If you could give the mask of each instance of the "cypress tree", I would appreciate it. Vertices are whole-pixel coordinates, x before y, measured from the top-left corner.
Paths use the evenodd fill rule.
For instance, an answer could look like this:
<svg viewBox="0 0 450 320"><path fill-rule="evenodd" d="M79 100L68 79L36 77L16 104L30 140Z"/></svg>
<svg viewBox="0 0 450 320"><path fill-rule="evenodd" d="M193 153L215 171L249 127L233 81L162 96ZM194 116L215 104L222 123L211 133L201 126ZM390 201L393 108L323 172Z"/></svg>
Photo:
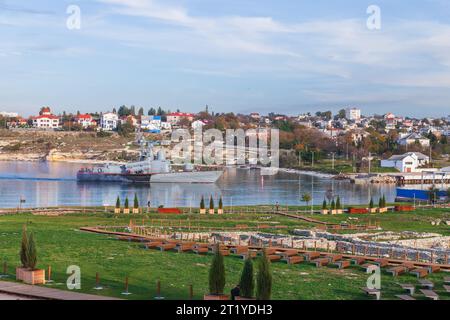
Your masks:
<svg viewBox="0 0 450 320"><path fill-rule="evenodd" d="M322 206L322 210L327 210L327 202L324 198Z"/></svg>
<svg viewBox="0 0 450 320"><path fill-rule="evenodd" d="M220 197L218 207L219 205L219 209L222 210L223 208L223 204L222 197Z"/></svg>
<svg viewBox="0 0 450 320"><path fill-rule="evenodd" d="M20 253L20 257L21 263L23 268L27 268L28 264L27 256L28 248L28 237L26 227L24 224L22 232L22 237Z"/></svg>
<svg viewBox="0 0 450 320"><path fill-rule="evenodd" d="M379 208L383 208L383 200L381 196L379 199L379 200L378 204Z"/></svg>
<svg viewBox="0 0 450 320"><path fill-rule="evenodd" d="M200 205L200 209L205 209L205 203L203 195L201 198Z"/></svg>
<svg viewBox="0 0 450 320"><path fill-rule="evenodd" d="M331 202L331 206L330 204L331 207L331 210L336 210L336 204L334 198Z"/></svg>
<svg viewBox="0 0 450 320"><path fill-rule="evenodd" d="M128 209L129 207L129 202L128 197L126 197L124 205L125 209Z"/></svg>
<svg viewBox="0 0 450 320"><path fill-rule="evenodd" d="M374 203L373 198L371 198L369 203L369 207L371 210L374 206Z"/></svg>
<svg viewBox="0 0 450 320"><path fill-rule="evenodd" d="M385 196L384 193L382 197L383 201L383 207L386 207L387 205Z"/></svg>
<svg viewBox="0 0 450 320"><path fill-rule="evenodd" d="M240 280L240 295L245 298L252 298L254 293L254 284L253 265L252 261L249 257L245 261L243 269Z"/></svg>
<svg viewBox="0 0 450 320"><path fill-rule="evenodd" d="M134 203L134 208L137 209L139 208L139 203L138 198L136 193L135 192Z"/></svg>
<svg viewBox="0 0 450 320"><path fill-rule="evenodd" d="M37 256L36 247L34 239L33 233L30 233L28 240L27 261L28 259L27 266L30 270L35 270L35 269L37 262Z"/></svg>
<svg viewBox="0 0 450 320"><path fill-rule="evenodd" d="M214 201L212 196L211 195L210 200L209 208L212 210L214 209Z"/></svg>
<svg viewBox="0 0 450 320"><path fill-rule="evenodd" d="M219 248L219 244L216 244L215 250L211 266L209 272L209 286L210 294L215 295L222 295L224 290L225 284L225 273L224 260Z"/></svg>
<svg viewBox="0 0 450 320"><path fill-rule="evenodd" d="M270 300L271 296L272 284L272 275L269 262L265 251L264 251L258 262L258 269L256 281L256 296L257 300Z"/></svg>
<svg viewBox="0 0 450 320"><path fill-rule="evenodd" d="M341 210L342 208L342 206L341 201L339 196L337 196L336 205L336 209Z"/></svg>
<svg viewBox="0 0 450 320"><path fill-rule="evenodd" d="M116 200L116 208L119 209L120 209L121 205L120 198L119 195Z"/></svg>

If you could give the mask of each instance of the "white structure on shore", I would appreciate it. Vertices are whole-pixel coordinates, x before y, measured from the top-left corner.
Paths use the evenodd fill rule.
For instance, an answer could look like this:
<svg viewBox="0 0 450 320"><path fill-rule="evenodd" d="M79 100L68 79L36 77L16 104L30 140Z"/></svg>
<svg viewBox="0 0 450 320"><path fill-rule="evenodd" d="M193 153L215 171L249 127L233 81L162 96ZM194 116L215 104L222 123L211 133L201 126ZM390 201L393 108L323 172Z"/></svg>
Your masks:
<svg viewBox="0 0 450 320"><path fill-rule="evenodd" d="M422 153L416 152L409 152L402 155L395 155L386 160L381 160L381 167L393 168L397 168L401 172L417 172L419 167L427 164L430 162L430 158Z"/></svg>
<svg viewBox="0 0 450 320"><path fill-rule="evenodd" d="M58 116L54 115L51 113L51 109L48 107L43 107L40 112L38 116L32 118L33 123L33 127L41 129L56 129L60 127L60 121Z"/></svg>
<svg viewBox="0 0 450 320"><path fill-rule="evenodd" d="M110 112L109 112L101 115L100 121L100 125L103 130L107 131L111 131L117 129L119 119L117 114Z"/></svg>
<svg viewBox="0 0 450 320"><path fill-rule="evenodd" d="M347 120L356 121L360 120L361 118L361 109L355 108L348 108L345 110L346 118Z"/></svg>

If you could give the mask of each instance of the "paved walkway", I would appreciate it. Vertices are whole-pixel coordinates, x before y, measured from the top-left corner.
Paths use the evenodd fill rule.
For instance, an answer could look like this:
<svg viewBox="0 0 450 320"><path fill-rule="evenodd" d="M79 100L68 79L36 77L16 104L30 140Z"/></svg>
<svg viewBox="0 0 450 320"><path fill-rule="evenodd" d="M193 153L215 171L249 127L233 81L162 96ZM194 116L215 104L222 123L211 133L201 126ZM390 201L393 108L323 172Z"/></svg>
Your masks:
<svg viewBox="0 0 450 320"><path fill-rule="evenodd" d="M35 286L11 282L0 281L0 300L14 300L31 299L54 300L120 300L120 299L108 297L86 294L68 291L61 290L39 286Z"/></svg>

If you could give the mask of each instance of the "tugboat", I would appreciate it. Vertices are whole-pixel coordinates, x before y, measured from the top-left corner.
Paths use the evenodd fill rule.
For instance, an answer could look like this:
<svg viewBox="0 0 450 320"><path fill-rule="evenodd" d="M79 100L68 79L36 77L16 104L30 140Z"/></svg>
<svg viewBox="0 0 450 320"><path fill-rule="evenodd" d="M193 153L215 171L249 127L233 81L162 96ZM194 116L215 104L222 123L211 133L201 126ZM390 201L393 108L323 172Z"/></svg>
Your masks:
<svg viewBox="0 0 450 320"><path fill-rule="evenodd" d="M155 156L153 152L153 145L141 139L141 148L139 161L121 164L116 164L108 163L95 166L91 168L83 168L78 171L77 176L77 180L81 182L111 182L134 183L215 183L222 175L224 171L194 171L193 166L189 164L185 165L183 171L176 172L171 169L170 161L166 160L164 151L160 150Z"/></svg>

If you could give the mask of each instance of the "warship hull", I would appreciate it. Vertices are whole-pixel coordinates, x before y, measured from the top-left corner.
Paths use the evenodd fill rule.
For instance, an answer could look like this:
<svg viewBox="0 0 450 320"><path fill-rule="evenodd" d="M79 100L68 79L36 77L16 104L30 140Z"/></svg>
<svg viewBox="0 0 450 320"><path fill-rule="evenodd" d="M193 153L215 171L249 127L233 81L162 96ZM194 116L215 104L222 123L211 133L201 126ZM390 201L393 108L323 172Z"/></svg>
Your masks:
<svg viewBox="0 0 450 320"><path fill-rule="evenodd" d="M77 180L81 182L109 182L132 183L207 183L214 183L222 176L223 172L221 171L200 171L198 172L180 172L166 173L144 174L131 174L109 173L79 172L77 175Z"/></svg>

